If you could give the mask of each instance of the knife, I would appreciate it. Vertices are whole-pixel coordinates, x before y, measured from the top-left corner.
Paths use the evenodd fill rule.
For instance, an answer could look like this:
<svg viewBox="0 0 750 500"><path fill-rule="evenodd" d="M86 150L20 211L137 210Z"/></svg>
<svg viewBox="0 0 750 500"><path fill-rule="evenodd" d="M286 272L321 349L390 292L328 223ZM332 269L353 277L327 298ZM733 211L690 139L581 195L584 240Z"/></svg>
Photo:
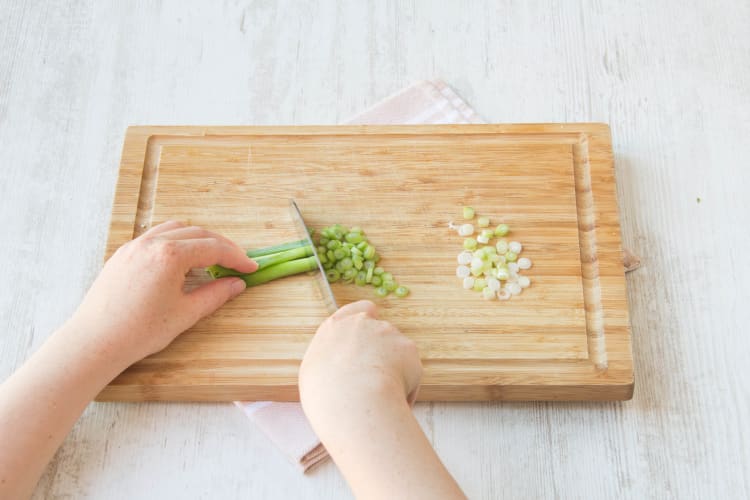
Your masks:
<svg viewBox="0 0 750 500"><path fill-rule="evenodd" d="M301 239L305 239L312 249L312 253L317 263L318 271L316 274L316 282L321 293L321 296L329 313L335 312L338 308L336 301L316 249L298 206L294 200L290 198L290 207L291 215L298 233Z"/></svg>

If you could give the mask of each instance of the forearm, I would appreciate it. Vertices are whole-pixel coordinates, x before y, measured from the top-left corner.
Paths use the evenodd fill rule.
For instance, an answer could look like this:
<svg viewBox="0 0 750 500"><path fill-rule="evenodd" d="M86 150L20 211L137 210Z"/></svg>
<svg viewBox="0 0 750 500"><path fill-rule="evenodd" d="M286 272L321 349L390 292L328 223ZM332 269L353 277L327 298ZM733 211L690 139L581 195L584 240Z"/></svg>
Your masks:
<svg viewBox="0 0 750 500"><path fill-rule="evenodd" d="M345 408L330 409L330 414L341 415L330 427L323 425L316 429L328 451L350 485L356 497L361 499L370 498L465 498L460 489L434 451L403 397L399 397L398 391L392 390L374 397L362 398L353 394Z"/></svg>
<svg viewBox="0 0 750 500"><path fill-rule="evenodd" d="M47 464L87 405L105 385L127 366L120 358L116 348L102 343L80 325L69 322L54 334L22 367L0 386L0 442L4 443L0 451L0 498L22 498L30 495Z"/></svg>

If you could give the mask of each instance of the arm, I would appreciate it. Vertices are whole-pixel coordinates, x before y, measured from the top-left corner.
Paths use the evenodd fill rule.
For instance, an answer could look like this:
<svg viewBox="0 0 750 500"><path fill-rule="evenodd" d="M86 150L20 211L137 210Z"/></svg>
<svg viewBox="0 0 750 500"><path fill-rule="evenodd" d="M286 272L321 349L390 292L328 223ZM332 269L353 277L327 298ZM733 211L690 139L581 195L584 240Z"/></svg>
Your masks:
<svg viewBox="0 0 750 500"><path fill-rule="evenodd" d="M309 347L300 370L300 393L304 410L317 434L349 483L357 498L464 498L463 493L437 456L412 413L409 402L414 400L421 375L421 366L415 345L389 323L375 319L375 306L370 302L362 301L342 307L320 327Z"/></svg>
<svg viewBox="0 0 750 500"><path fill-rule="evenodd" d="M0 386L0 498L21 498L30 496L46 465L86 406L113 378L135 361L164 348L180 333L242 291L246 285L240 278L226 278L212 282L189 293L183 292L185 274L192 268L218 264L251 273L257 266L235 243L208 231L170 221L158 226L120 248L106 264L73 317L49 338L41 348L15 373Z"/></svg>

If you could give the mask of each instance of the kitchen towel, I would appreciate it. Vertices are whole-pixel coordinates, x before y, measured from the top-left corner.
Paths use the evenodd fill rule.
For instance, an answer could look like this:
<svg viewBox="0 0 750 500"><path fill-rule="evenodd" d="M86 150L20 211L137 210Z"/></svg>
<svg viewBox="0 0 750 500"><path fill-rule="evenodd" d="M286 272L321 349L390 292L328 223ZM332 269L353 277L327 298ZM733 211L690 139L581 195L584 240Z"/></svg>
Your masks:
<svg viewBox="0 0 750 500"><path fill-rule="evenodd" d="M391 124L451 124L484 123L481 117L470 107L448 86L444 82L437 80L419 82L389 97L367 110L349 120L348 124L386 125ZM263 431L288 459L297 464L305 472L328 458L328 454L310 426L299 403L259 402L235 402L259 428ZM635 270L640 264L640 259L626 251L624 258L626 271Z"/></svg>

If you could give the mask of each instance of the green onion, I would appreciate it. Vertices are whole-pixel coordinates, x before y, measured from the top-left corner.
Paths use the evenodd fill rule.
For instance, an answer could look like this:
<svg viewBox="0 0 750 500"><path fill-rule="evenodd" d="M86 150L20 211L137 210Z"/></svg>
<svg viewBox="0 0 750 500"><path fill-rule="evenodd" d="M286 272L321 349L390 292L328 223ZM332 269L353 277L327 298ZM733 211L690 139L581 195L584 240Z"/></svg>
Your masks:
<svg viewBox="0 0 750 500"><path fill-rule="evenodd" d="M410 293L410 291L407 287L403 286L399 286L395 289L394 293L396 296L400 298L405 297Z"/></svg>
<svg viewBox="0 0 750 500"><path fill-rule="evenodd" d="M487 217L482 216L484 217L478 217L477 223L479 227L488 227L490 223L490 219Z"/></svg>
<svg viewBox="0 0 750 500"><path fill-rule="evenodd" d="M301 273L311 271L317 268L317 263L314 256L310 256L302 259L298 259L274 265L253 273L242 275L241 277L245 282L248 287L260 285L276 279Z"/></svg>
<svg viewBox="0 0 750 500"><path fill-rule="evenodd" d="M339 272L335 269L331 269L326 272L326 276L327 280L331 283L335 282L339 280L341 276Z"/></svg>
<svg viewBox="0 0 750 500"><path fill-rule="evenodd" d="M517 254L511 251L509 251L505 253L505 258L507 262L515 262L517 259Z"/></svg>
<svg viewBox="0 0 750 500"><path fill-rule="evenodd" d="M469 220L473 218L475 214L475 212L473 208L469 206L465 206L464 208L463 206L462 214L464 219Z"/></svg>
<svg viewBox="0 0 750 500"><path fill-rule="evenodd" d="M377 287L375 290L375 294L379 297L385 297L388 295L389 291L385 288L381 286L382 287Z"/></svg>
<svg viewBox="0 0 750 500"><path fill-rule="evenodd" d="M381 276L372 276L371 280L371 284L376 287L381 285L382 283L382 279L379 277Z"/></svg>
<svg viewBox="0 0 750 500"><path fill-rule="evenodd" d="M251 258L254 258L267 255L278 253L300 247L307 246L309 242L305 239L296 241L282 244L259 249L250 250L246 252L246 255Z"/></svg>

